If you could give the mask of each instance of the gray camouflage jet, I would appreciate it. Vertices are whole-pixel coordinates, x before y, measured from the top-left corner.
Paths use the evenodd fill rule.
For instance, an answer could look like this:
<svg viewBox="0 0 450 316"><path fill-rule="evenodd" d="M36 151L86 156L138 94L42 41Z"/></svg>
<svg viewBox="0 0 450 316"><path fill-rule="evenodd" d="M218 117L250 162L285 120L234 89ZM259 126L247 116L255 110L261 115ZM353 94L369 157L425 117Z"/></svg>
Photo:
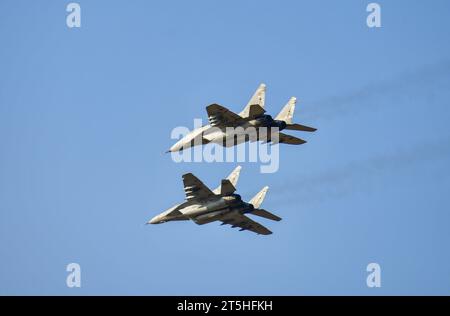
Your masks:
<svg viewBox="0 0 450 316"><path fill-rule="evenodd" d="M317 131L314 128L299 124L294 124L292 120L297 99L293 96L275 118L269 115L265 114L265 92L266 88L265 84L261 84L256 91L242 112L237 114L218 104L212 104L206 107L209 123L199 128L195 129L186 135L170 148L169 152L176 152L193 146L211 143L216 143L226 147L230 147L246 141L260 141L276 143L283 143L297 145L306 143L305 140L289 135L282 133L278 133L278 142L271 139L271 130L278 127L278 131L285 130L291 130L311 132ZM255 131L254 136L249 135L249 127L253 127ZM236 129L232 131L226 129L231 127Z"/></svg>
<svg viewBox="0 0 450 316"><path fill-rule="evenodd" d="M265 227L249 218L244 214L250 214L255 215L280 222L281 218L263 209L259 208L266 194L268 187L266 186L247 203L241 200L241 196L235 193L235 189L240 173L241 167L238 165L226 179L223 179L219 187L212 191L196 177L191 172L182 176L183 180L186 197L186 201L173 207L151 219L147 224L158 224L170 221L175 221L192 220L197 224L201 225L217 221L221 221L222 225L229 224L233 227L240 227L240 231L247 230L264 235L268 235L273 233Z"/></svg>

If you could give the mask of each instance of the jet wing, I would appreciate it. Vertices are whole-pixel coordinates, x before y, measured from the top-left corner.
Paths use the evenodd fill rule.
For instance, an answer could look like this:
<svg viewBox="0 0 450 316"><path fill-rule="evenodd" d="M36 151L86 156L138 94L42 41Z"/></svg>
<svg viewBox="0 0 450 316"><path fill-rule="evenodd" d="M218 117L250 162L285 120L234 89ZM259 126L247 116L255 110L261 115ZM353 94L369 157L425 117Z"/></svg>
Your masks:
<svg viewBox="0 0 450 316"><path fill-rule="evenodd" d="M231 226L234 227L241 227L240 231L244 230L248 230L254 232L258 234L267 235L272 234L272 232L262 225L254 221L248 217L239 213L233 213L221 219L222 223L222 225L227 224L233 225Z"/></svg>
<svg viewBox="0 0 450 316"><path fill-rule="evenodd" d="M284 143L289 144L298 145L306 143L306 141L302 139L294 137L295 136L288 135L281 133L279 133L279 143ZM275 145L275 142L274 143Z"/></svg>
<svg viewBox="0 0 450 316"><path fill-rule="evenodd" d="M212 104L206 107L206 109L208 114L208 118L211 125L217 127L221 128L230 127L234 127L244 123L245 122L243 118L237 114L220 105L216 104Z"/></svg>
<svg viewBox="0 0 450 316"><path fill-rule="evenodd" d="M184 187L186 198L188 201L194 199L201 200L215 195L206 185L191 173L190 173L183 175L183 179Z"/></svg>

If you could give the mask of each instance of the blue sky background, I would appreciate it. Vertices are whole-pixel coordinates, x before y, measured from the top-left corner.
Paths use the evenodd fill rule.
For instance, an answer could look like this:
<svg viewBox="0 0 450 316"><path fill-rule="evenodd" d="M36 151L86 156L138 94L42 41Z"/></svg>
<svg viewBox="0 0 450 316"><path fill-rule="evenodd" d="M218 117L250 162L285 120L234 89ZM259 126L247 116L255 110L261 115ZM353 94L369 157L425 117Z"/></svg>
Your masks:
<svg viewBox="0 0 450 316"><path fill-rule="evenodd" d="M78 1L82 9L82 28L70 29L65 25L67 1L2 1L0 10L0 294L136 294L215 295L402 294L450 294L450 214L450 88L450 3L446 1L378 1L382 7L382 29L369 29L366 25L366 6L370 1ZM215 101L239 112L261 81L267 84L266 110L275 115L291 95L299 98L295 121L319 128L315 134L293 132L309 142L301 146L281 146L281 167L276 174L261 174L256 163L244 163L237 191L248 200L265 185L271 186L263 206L284 218L281 222L260 221L275 233L265 237L213 224L200 226L187 222L145 226L146 220L184 199L181 175L191 171L212 188L235 167L236 163L174 163L165 152L173 143L169 132L178 125L192 127L194 117L206 119L205 106ZM366 265L372 261L382 265L382 288L375 289L366 287ZM82 269L82 288L76 289L66 287L66 264L77 261Z"/></svg>

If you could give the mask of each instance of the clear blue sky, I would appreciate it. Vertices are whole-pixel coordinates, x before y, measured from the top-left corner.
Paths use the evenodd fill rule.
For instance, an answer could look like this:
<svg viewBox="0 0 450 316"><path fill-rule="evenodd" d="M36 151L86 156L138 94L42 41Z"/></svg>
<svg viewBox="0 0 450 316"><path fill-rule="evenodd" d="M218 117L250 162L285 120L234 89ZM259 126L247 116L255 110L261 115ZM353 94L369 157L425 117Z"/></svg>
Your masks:
<svg viewBox="0 0 450 316"><path fill-rule="evenodd" d="M67 1L2 1L0 8L0 294L177 294L181 295L254 294L300 295L307 294L450 294L450 192L450 24L450 3L446 1L378 1L382 7L382 29L370 29L365 25L367 1L78 1L82 9L82 28L70 29L65 25ZM169 132L178 125L191 127L193 117L206 119L205 106L215 101L239 112L261 81L268 84L266 106L269 113L277 113L291 95L299 98L295 121L319 128L315 134L294 134L310 141L305 146L281 146L281 167L276 174L261 174L256 163L244 163L237 191L248 200L265 185L271 186L263 206L284 218L281 222L260 221L275 233L265 237L214 224L199 226L187 221L145 227L145 221L183 199L181 175L191 171L212 188L235 167L236 163L174 163L165 152L173 143ZM382 288L375 289L366 287L366 265L372 261L382 265ZM82 288L73 289L66 287L66 264L77 261L82 269Z"/></svg>

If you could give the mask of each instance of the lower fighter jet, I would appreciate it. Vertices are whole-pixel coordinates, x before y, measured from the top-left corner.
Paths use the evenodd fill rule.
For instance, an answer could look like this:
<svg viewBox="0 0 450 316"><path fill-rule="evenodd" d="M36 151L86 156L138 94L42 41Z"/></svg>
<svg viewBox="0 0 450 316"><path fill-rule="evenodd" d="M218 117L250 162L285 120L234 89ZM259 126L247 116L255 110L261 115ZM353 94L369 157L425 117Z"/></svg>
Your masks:
<svg viewBox="0 0 450 316"><path fill-rule="evenodd" d="M297 99L293 96L274 119L271 115L265 114L265 92L266 86L262 83L256 91L242 112L237 114L218 104L212 104L206 107L209 123L190 132L172 146L168 152L178 152L193 146L211 143L215 143L227 147L233 146L248 141L260 141L276 143L271 137L272 133L271 130L278 129L278 143L283 143L297 145L306 143L305 140L279 132L282 130L292 130L310 132L316 131L316 129L308 126L293 123L292 121Z"/></svg>
<svg viewBox="0 0 450 316"><path fill-rule="evenodd" d="M268 187L266 186L249 201L249 203L242 201L241 196L235 193L235 187L239 177L241 167L239 166L225 179L223 179L219 187L212 191L196 177L191 172L182 176L183 180L186 197L185 203L178 204L151 219L147 224L158 224L170 221L192 220L197 224L201 225L217 221L221 221L222 225L229 224L233 227L240 227L240 231L247 230L264 235L268 235L273 233L265 227L249 218L244 214L250 214L255 215L280 222L281 218L263 209L259 208L266 194Z"/></svg>

